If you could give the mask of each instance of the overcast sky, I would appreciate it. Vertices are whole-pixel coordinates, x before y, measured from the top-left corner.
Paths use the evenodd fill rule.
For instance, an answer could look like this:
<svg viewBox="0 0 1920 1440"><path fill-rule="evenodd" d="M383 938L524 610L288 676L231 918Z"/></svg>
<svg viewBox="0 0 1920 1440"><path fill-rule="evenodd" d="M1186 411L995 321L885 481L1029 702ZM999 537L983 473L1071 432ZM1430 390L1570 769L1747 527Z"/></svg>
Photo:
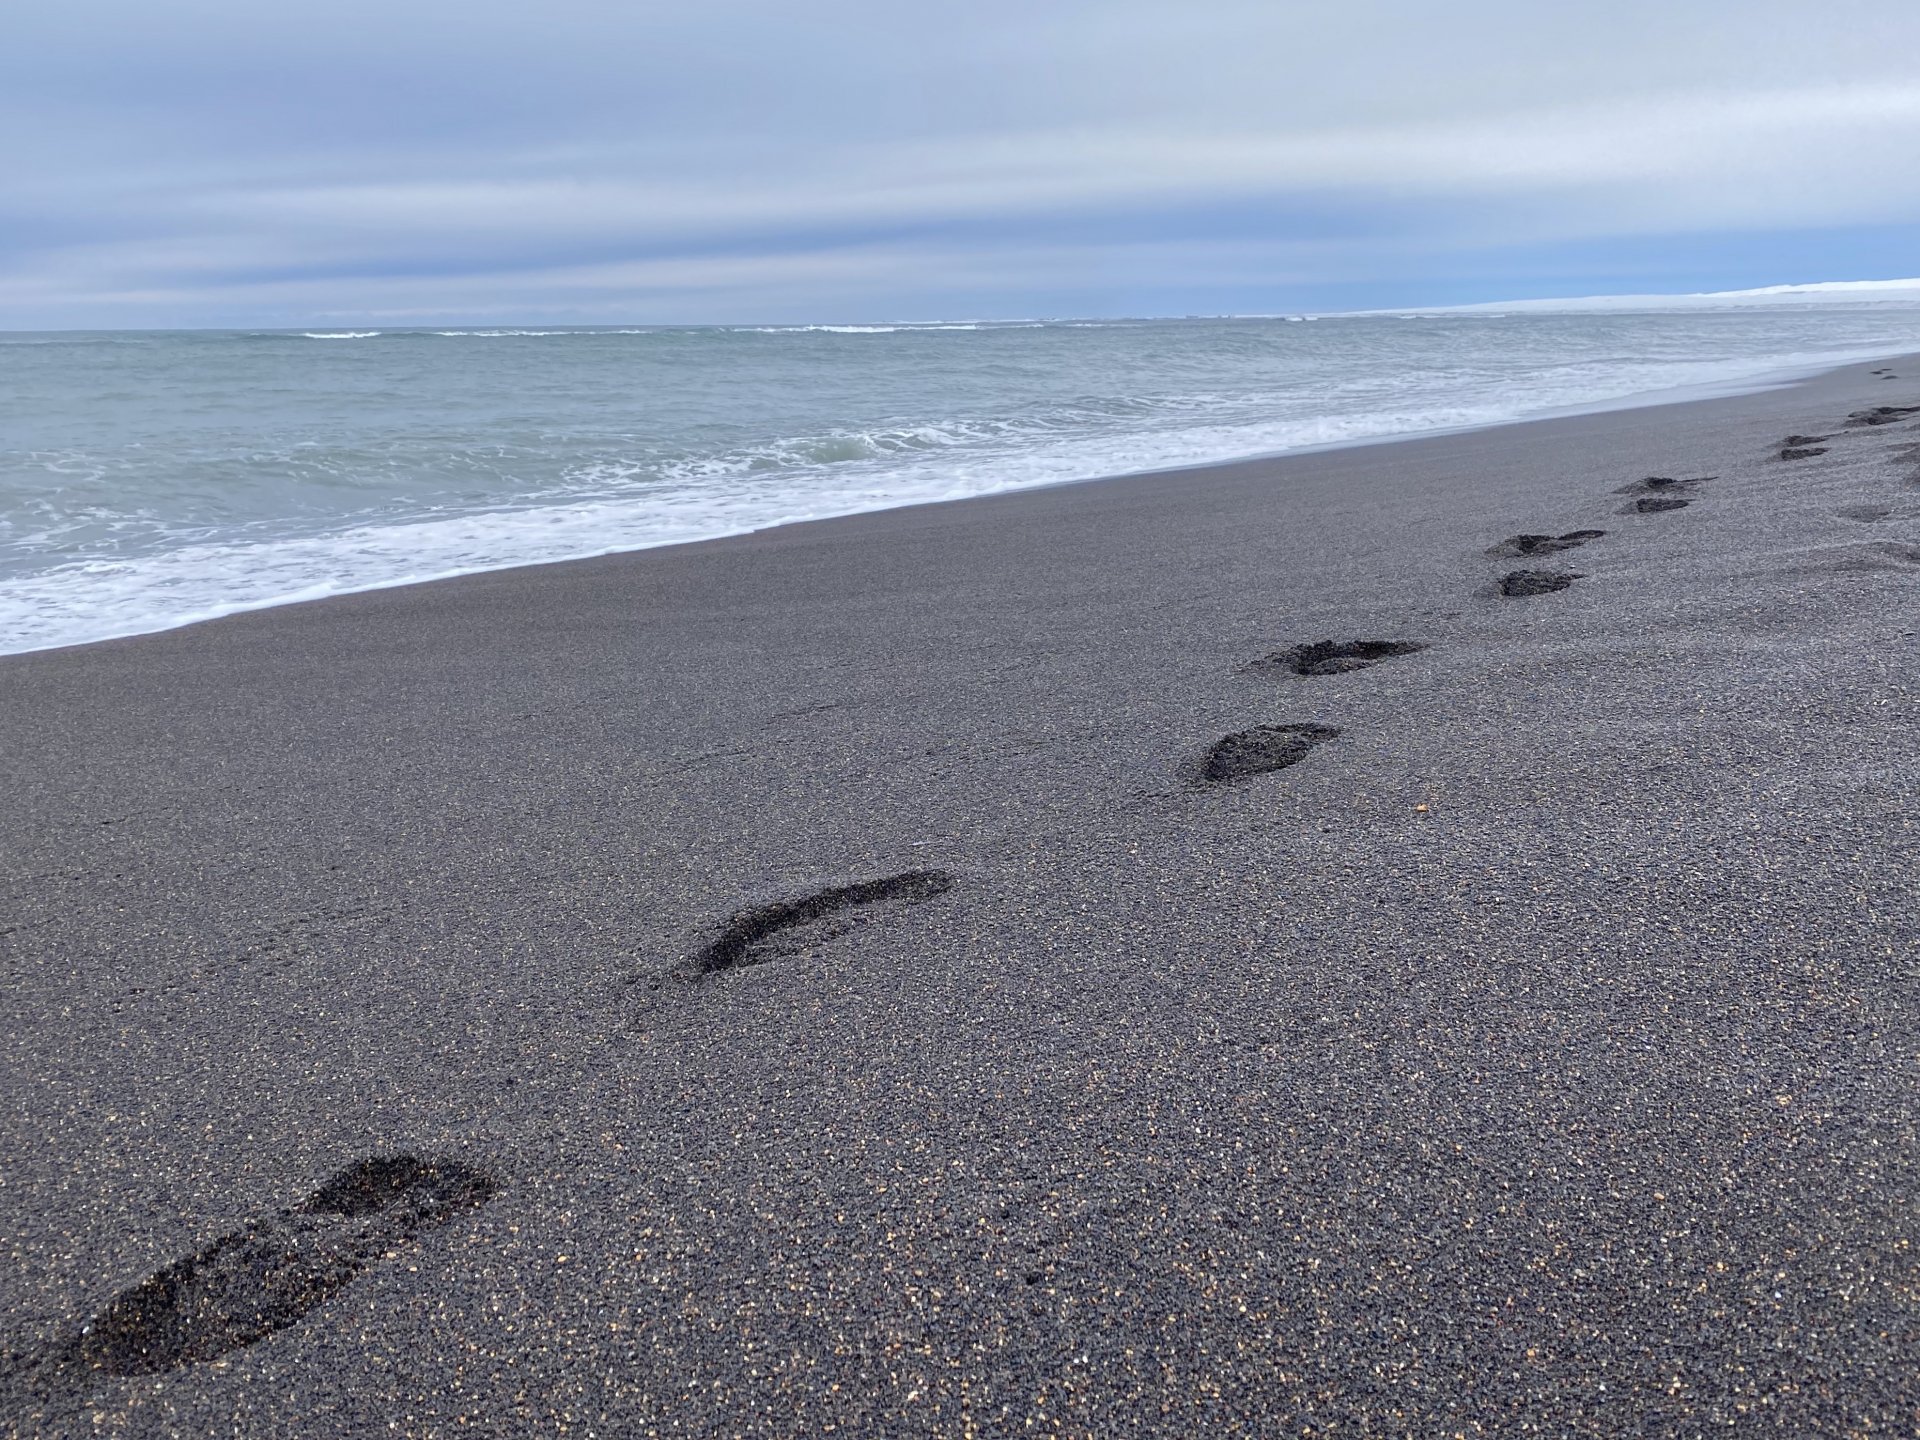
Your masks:
<svg viewBox="0 0 1920 1440"><path fill-rule="evenodd" d="M983 0L938 4L899 0L327 0L21 0L8 8L0 68L0 327L544 321L585 323L1269 312L1898 276L1920 271L1920 7L1907 0L1617 0L1561 5L1521 0Z"/></svg>

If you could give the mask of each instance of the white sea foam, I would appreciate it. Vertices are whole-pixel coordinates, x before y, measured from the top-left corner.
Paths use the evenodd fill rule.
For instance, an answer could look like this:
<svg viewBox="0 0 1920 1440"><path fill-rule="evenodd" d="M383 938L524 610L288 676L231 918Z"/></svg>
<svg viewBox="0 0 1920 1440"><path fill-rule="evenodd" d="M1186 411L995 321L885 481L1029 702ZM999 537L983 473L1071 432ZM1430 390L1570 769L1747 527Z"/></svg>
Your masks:
<svg viewBox="0 0 1920 1440"><path fill-rule="evenodd" d="M801 325L797 326L766 326L738 327L738 333L781 334L817 333L862 334L894 333L904 327L887 325Z"/></svg>
<svg viewBox="0 0 1920 1440"><path fill-rule="evenodd" d="M984 329L1012 329L1041 328L1046 322L907 322L892 324L812 324L804 325L735 327L739 333L782 334L821 333L848 334L890 334L904 332L978 331ZM1106 322L1080 322L1081 328L1091 328Z"/></svg>
<svg viewBox="0 0 1920 1440"><path fill-rule="evenodd" d="M374 331L302 332L302 338L329 340L346 340L376 338L403 338L410 335L426 335L445 338L536 338L607 335L646 335L658 333L654 328L601 328L543 329L518 328Z"/></svg>

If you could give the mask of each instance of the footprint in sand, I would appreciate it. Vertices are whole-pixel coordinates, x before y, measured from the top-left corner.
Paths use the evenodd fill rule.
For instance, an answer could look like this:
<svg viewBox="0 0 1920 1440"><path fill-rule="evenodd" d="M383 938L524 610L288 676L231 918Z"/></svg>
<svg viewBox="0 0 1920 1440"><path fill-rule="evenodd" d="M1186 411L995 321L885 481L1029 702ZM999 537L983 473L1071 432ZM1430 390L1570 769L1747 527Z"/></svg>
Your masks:
<svg viewBox="0 0 1920 1440"><path fill-rule="evenodd" d="M1653 476L1619 487L1616 493L1638 497L1619 512L1623 514L1643 514L1660 513L1685 508L1690 502L1683 493L1716 478L1712 476L1685 478Z"/></svg>
<svg viewBox="0 0 1920 1440"><path fill-rule="evenodd" d="M718 936L695 955L686 969L693 979L706 979L740 968L803 955L869 921L877 912L923 902L952 890L954 881L946 872L922 870L824 890L799 898L775 902L735 914Z"/></svg>
<svg viewBox="0 0 1920 1440"><path fill-rule="evenodd" d="M1290 767L1300 762L1315 748L1342 733L1337 727L1309 723L1260 726L1224 737L1209 749L1200 764L1200 776L1206 783L1232 783Z"/></svg>
<svg viewBox="0 0 1920 1440"><path fill-rule="evenodd" d="M108 1378L155 1375L218 1358L291 1326L346 1288L367 1267L387 1260L418 1236L493 1198L497 1184L485 1173L457 1161L402 1155L372 1157L343 1170L295 1206L256 1219L120 1293L76 1335L33 1357L6 1378L0 1413L69 1408L84 1401Z"/></svg>
<svg viewBox="0 0 1920 1440"><path fill-rule="evenodd" d="M1893 513L1892 507L1883 505L1861 504L1841 508L1835 513L1840 517L1862 523L1873 523L1889 519Z"/></svg>
<svg viewBox="0 0 1920 1440"><path fill-rule="evenodd" d="M1519 569L1502 576L1497 583L1498 594L1507 597L1526 597L1556 592L1570 587L1575 581L1586 577L1580 573L1539 569Z"/></svg>
<svg viewBox="0 0 1920 1440"><path fill-rule="evenodd" d="M1497 545L1487 546L1487 554L1501 560L1513 560L1525 555L1550 555L1562 550L1576 550L1590 540L1597 540L1607 532L1603 530L1569 530L1565 535L1511 535Z"/></svg>
<svg viewBox="0 0 1920 1440"><path fill-rule="evenodd" d="M1342 642L1322 640L1273 654L1253 664L1259 668L1282 666L1302 676L1328 676L1367 668L1387 660L1419 652L1427 648L1425 642L1378 640L1357 640Z"/></svg>
<svg viewBox="0 0 1920 1440"><path fill-rule="evenodd" d="M1827 448L1821 443L1831 436L1792 434L1782 440L1779 451L1779 459L1789 461L1803 459L1827 453Z"/></svg>
<svg viewBox="0 0 1920 1440"><path fill-rule="evenodd" d="M1617 488L1615 494L1631 495L1662 496L1687 492L1718 477L1708 476L1681 478L1658 476L1650 476Z"/></svg>
<svg viewBox="0 0 1920 1440"><path fill-rule="evenodd" d="M1910 407L1880 406L1850 413L1844 423L1851 428L1875 427L1896 422L1908 416L1920 413L1920 406Z"/></svg>

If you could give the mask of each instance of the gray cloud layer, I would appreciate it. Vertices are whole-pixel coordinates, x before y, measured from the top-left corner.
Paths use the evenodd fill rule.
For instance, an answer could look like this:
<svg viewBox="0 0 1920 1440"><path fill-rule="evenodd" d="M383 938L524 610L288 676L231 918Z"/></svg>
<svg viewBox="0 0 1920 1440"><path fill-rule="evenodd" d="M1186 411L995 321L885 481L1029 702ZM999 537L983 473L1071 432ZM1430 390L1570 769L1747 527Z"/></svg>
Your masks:
<svg viewBox="0 0 1920 1440"><path fill-rule="evenodd" d="M1638 0L1580 8L1479 0L1441 7L1405 0L1293 5L1213 0L917 7L849 0L798 6L723 0L671 10L630 4L344 3L292 12L222 0L77 0L14 20L0 64L0 125L26 141L0 151L0 324L283 323L346 318L746 319L1124 308L1127 298L1205 282L1244 308L1277 308L1319 285L1412 278L1484 249L1691 233L1909 225L1920 219L1920 12L1846 0Z"/></svg>

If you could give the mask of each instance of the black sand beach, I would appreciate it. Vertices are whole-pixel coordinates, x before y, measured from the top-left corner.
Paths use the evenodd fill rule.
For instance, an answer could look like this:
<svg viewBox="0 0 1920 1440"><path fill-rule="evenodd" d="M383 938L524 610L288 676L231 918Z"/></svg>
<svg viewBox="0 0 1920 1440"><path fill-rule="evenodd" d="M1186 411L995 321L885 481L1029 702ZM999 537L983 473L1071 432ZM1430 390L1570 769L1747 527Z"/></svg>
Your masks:
<svg viewBox="0 0 1920 1440"><path fill-rule="evenodd" d="M1920 1433L1920 904L1920 413L1920 359L1769 392L834 520L707 544L373 593L0 663L5 1097L0 1117L0 1424L24 1436L1908 1435Z"/></svg>

